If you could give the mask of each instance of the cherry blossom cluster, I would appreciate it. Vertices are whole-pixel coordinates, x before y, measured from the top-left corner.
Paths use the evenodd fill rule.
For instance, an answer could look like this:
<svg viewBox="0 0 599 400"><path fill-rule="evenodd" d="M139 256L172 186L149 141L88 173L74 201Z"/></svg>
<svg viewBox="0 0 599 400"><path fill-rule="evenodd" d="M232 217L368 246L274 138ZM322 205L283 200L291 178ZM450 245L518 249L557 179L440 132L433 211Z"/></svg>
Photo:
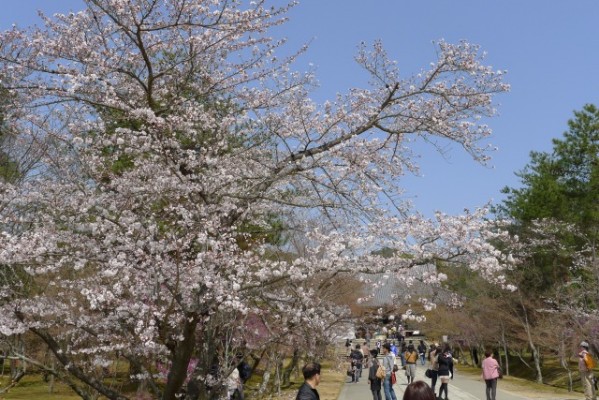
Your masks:
<svg viewBox="0 0 599 400"><path fill-rule="evenodd" d="M284 41L269 38L269 29L283 23L289 6L274 8L264 2L109 0L87 0L85 11L45 18L44 27L23 30L15 28L0 35L0 78L12 97L6 117L7 130L45 147L36 170L21 183L0 185L0 263L10 279L2 281L0 325L3 335L31 332L43 340L70 375L108 398L120 398L90 368L121 356L127 359L160 398L173 399L190 378L206 393L225 378L211 370L216 362L223 372L231 370L235 352L265 348L283 337L309 349L327 335L328 329L347 315L347 309L334 302L330 285L338 274L406 274L416 266L444 262L474 269L490 280L505 285L502 270L514 264L509 255L491 246L492 239L506 234L485 219L485 209L455 217L439 214L431 221L414 212L402 198L401 175L418 169L409 152L413 137L437 137L460 143L477 161L487 162L489 148L478 145L491 131L478 118L494 114L493 95L509 90L500 72L484 65L478 46L439 42L437 60L415 77L402 78L380 43L362 47L356 59L371 77L371 87L352 89L321 105L309 98L316 77L291 70L301 52L280 60L275 54ZM304 239L305 249L300 253L268 235L272 230ZM164 386L157 385L157 363L170 366ZM374 251L386 247L394 250L395 257L380 257ZM432 270L426 281L438 284L446 278Z"/></svg>

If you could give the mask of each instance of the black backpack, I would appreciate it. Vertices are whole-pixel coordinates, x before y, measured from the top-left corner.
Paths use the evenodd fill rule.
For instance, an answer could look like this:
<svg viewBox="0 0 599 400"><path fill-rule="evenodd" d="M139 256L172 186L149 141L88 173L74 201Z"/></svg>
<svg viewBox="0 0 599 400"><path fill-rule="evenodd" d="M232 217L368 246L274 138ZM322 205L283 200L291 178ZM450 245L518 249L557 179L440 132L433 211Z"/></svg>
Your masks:
<svg viewBox="0 0 599 400"><path fill-rule="evenodd" d="M351 357L353 360L360 361L363 359L363 355L361 351L357 350L354 350L352 353Z"/></svg>
<svg viewBox="0 0 599 400"><path fill-rule="evenodd" d="M252 368L247 362L243 361L238 365L237 369L238 368L240 380L244 383L249 379L252 373Z"/></svg>

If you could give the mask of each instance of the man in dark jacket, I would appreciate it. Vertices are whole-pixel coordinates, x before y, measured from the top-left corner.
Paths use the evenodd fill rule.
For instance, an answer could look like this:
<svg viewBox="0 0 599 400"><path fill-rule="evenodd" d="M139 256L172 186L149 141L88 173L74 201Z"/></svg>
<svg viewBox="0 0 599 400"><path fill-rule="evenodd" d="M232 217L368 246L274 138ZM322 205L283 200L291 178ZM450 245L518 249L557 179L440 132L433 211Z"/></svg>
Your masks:
<svg viewBox="0 0 599 400"><path fill-rule="evenodd" d="M321 367L319 363L313 362L305 365L302 370L305 381L300 388L296 397L296 400L320 400L320 398L316 388L320 382L320 373Z"/></svg>
<svg viewBox="0 0 599 400"><path fill-rule="evenodd" d="M362 374L362 367L364 355L363 355L360 344L357 344L355 348L356 349L352 351L350 358L351 358L352 365L355 366L355 372L353 376L352 381L357 383Z"/></svg>

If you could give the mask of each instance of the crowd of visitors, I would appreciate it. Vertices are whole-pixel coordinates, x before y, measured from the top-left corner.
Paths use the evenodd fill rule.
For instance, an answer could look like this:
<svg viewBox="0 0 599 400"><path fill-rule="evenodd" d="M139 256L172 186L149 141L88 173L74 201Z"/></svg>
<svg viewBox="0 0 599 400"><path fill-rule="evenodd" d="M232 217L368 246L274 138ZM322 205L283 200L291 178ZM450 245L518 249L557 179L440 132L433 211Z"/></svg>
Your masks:
<svg viewBox="0 0 599 400"><path fill-rule="evenodd" d="M368 383L374 400L382 400L382 392L385 392L385 400L396 400L397 396L393 387L398 379L397 374L400 370L404 371L408 385L416 383L416 369L418 364L425 365L429 362L429 370L434 371L430 376L432 381L432 388L426 384L427 388L434 393L439 368L437 344L432 344L429 350L424 340L419 340L417 347L412 340L406 340L402 335L400 340L388 339L383 341L377 340L375 347L370 351L368 340L364 341L363 345L357 344L353 347L350 340L346 339L346 347L348 351L348 374L351 383L358 383L361 377L363 368L368 370ZM448 364L444 357L442 372L443 377L453 371L453 363ZM415 387L414 392L423 393L419 385ZM447 395L447 387L442 385L442 391ZM447 355L452 354L448 350Z"/></svg>
<svg viewBox="0 0 599 400"><path fill-rule="evenodd" d="M349 362L348 373L351 377L351 382L358 382L363 368L368 369L368 383L374 400L382 400L381 389L385 394L385 400L396 400L396 396L393 386L397 380L396 371L404 370L408 386L404 395L403 399L427 400L432 392L432 399L438 399L447 400L449 395L449 381L454 377L454 356L448 343L440 346L436 341L428 345L421 339L416 347L412 341L401 337L398 343L394 340L377 341L374 350L369 350L367 339L363 346L357 345L352 349L351 341L347 338L346 345L349 351ZM482 366L482 374L486 387L486 400L496 400L497 379L501 377L501 370L491 351L486 351ZM430 385L422 381L416 381L416 370L418 364L426 367L426 377L430 379ZM435 395L438 380L440 384L438 396ZM378 352L382 352L383 357L377 360Z"/></svg>
<svg viewBox="0 0 599 400"><path fill-rule="evenodd" d="M396 371L405 370L407 384L402 400L449 400L449 381L454 377L454 356L448 343L439 344L435 342L428 347L422 339L416 348L410 339L407 344L402 340L397 344L393 341L377 341L375 349L370 350L367 341L362 345L358 344L352 349L351 342L348 338L346 345L349 350L350 367L347 374L351 376L351 382L358 382L362 375L362 369L368 369L368 384L374 400L383 400L381 391L385 392L385 400L398 400L393 387L397 381ZM595 362L589 351L589 344L585 341L581 341L578 352L580 377L583 385L586 400L597 400L596 393L596 381L594 375ZM481 376L485 383L486 400L496 400L498 379L502 379L502 371L499 363L491 350L486 350L481 365L482 372ZM309 364L304 369L305 382L297 396L296 400L308 400L319 399L316 386L320 380L320 368L318 364L318 380L309 379L313 376L305 371ZM430 379L430 385L422 380L415 380L418 360L422 366L428 363L425 376ZM440 384L438 396L435 390L438 380ZM379 350L383 356L379 358Z"/></svg>

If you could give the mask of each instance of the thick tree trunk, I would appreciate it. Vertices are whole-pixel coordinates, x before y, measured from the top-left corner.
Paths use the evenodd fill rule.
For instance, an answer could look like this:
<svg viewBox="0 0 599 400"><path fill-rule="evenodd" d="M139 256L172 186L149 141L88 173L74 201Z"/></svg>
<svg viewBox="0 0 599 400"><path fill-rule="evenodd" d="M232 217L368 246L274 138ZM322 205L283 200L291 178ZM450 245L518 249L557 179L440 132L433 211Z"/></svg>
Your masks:
<svg viewBox="0 0 599 400"><path fill-rule="evenodd" d="M163 394L163 400L176 400L181 388L187 377L188 367L196 345L196 339L195 332L198 321L194 316L186 319L182 334L183 334L183 340L177 344L173 356L172 364L168 374L165 388Z"/></svg>
<svg viewBox="0 0 599 400"><path fill-rule="evenodd" d="M222 339L225 334L219 328L219 323L213 326L199 328L202 333L201 342L197 344L198 362L190 380L187 386L187 394L184 400L210 400L226 398L226 388L223 381L225 377L221 376L223 367L221 358L222 344ZM204 379L209 376L211 379Z"/></svg>

